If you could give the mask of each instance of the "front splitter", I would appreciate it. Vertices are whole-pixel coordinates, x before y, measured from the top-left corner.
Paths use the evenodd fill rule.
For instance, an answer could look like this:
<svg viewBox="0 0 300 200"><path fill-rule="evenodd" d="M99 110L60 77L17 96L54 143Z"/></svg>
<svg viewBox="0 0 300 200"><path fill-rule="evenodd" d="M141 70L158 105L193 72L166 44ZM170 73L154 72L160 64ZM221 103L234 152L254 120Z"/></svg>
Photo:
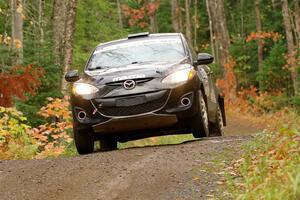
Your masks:
<svg viewBox="0 0 300 200"><path fill-rule="evenodd" d="M94 125L93 128L96 133L109 133L124 132L140 130L147 129L152 129L165 128L170 127L174 125L178 122L177 116L175 115L164 115L156 114L151 114L143 115L131 117L113 118L105 122L98 124Z"/></svg>

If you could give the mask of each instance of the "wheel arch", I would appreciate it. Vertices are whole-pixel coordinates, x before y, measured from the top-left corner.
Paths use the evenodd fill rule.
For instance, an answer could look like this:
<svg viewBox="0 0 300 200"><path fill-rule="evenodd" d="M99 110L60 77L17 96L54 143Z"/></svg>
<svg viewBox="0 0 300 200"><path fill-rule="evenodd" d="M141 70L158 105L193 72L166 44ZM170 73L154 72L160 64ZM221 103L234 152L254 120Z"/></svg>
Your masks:
<svg viewBox="0 0 300 200"><path fill-rule="evenodd" d="M204 99L207 105L207 95L205 91L204 86L202 82L200 82L200 89L203 95Z"/></svg>
<svg viewBox="0 0 300 200"><path fill-rule="evenodd" d="M226 114L225 109L225 100L224 96L223 96L219 94L218 95L218 102L222 113L223 123L225 127L227 124Z"/></svg>

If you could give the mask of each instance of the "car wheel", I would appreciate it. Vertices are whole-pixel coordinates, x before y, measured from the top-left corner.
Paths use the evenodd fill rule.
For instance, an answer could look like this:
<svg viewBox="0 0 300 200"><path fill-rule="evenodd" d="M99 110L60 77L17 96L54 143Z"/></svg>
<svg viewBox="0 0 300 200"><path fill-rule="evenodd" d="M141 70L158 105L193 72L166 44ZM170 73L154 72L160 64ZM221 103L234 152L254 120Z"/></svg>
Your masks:
<svg viewBox="0 0 300 200"><path fill-rule="evenodd" d="M209 134L209 122L207 108L205 100L201 90L198 93L198 99L197 97L198 103L197 101L198 110L197 114L192 118L191 123L191 129L194 137L197 138L207 137Z"/></svg>
<svg viewBox="0 0 300 200"><path fill-rule="evenodd" d="M89 154L93 152L94 150L94 140L91 135L90 135L88 131L79 131L75 129L74 130L74 135L75 145L77 150L79 154Z"/></svg>
<svg viewBox="0 0 300 200"><path fill-rule="evenodd" d="M223 136L224 134L224 124L222 114L222 112L218 104L216 116L216 121L215 123L211 123L210 126L210 135L208 136L212 137L219 136Z"/></svg>
<svg viewBox="0 0 300 200"><path fill-rule="evenodd" d="M100 140L100 151L107 151L116 150L117 148L117 141L112 139L109 139L105 140Z"/></svg>

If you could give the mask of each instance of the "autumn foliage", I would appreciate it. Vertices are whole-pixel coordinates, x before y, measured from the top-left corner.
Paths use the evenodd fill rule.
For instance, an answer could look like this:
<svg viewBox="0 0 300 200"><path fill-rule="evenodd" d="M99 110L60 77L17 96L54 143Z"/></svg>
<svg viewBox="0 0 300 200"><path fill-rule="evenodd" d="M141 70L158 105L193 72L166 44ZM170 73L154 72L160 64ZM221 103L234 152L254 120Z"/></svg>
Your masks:
<svg viewBox="0 0 300 200"><path fill-rule="evenodd" d="M137 8L133 8L126 4L122 5L122 10L124 15L128 18L128 22L129 26L137 26L141 28L145 28L149 26L148 19L147 21L147 17L152 16L154 16L158 9L160 5L159 1L150 2L138 0L138 3L143 6Z"/></svg>
<svg viewBox="0 0 300 200"><path fill-rule="evenodd" d="M17 39L11 40L13 39L9 36L3 36L1 33L0 36L0 44L2 44L6 46L11 47L12 44L16 49L20 49L22 46L23 45L21 41Z"/></svg>
<svg viewBox="0 0 300 200"><path fill-rule="evenodd" d="M7 71L0 73L0 78L1 82L0 87L0 106L7 107L8 107L12 106L14 97L18 98L21 100L26 100L26 94L30 94L33 95L35 94L37 89L40 85L41 83L40 79L44 74L44 70L40 67L35 67L32 65L31 65L23 67L24 66L17 66L13 67Z"/></svg>
<svg viewBox="0 0 300 200"><path fill-rule="evenodd" d="M59 155L65 151L65 145L71 143L72 141L71 137L69 136L68 132L72 127L71 117L71 113L69 109L69 103L67 96L62 99L58 99L48 98L49 103L44 107L42 107L38 114L49 121L45 124L38 126L40 127L32 129L32 136L38 141L41 152L38 157L45 157L43 156L51 154L55 155Z"/></svg>
<svg viewBox="0 0 300 200"><path fill-rule="evenodd" d="M232 58L230 58L228 62L224 65L224 70L226 71L224 79L221 79L217 80L216 84L218 88L220 88L221 91L226 98L227 103L234 103L234 102L236 99L236 91L237 83L236 78L234 72L234 68L236 64L235 60Z"/></svg>
<svg viewBox="0 0 300 200"><path fill-rule="evenodd" d="M246 38L246 42L249 42L254 41L259 39L263 40L268 39L274 40L272 41L276 42L281 38L283 37L278 33L276 32L253 32Z"/></svg>
<svg viewBox="0 0 300 200"><path fill-rule="evenodd" d="M36 159L52 156L56 157L64 153L69 145L71 144L72 140L69 134L72 127L71 118L71 114L69 110L68 96L62 99L56 99L48 98L49 103L44 107L41 108L39 114L47 120L47 123L43 124L36 128L33 128L27 125L27 120L20 111L18 111L14 108L8 108L0 107L0 159L24 159L38 158Z"/></svg>
<svg viewBox="0 0 300 200"><path fill-rule="evenodd" d="M284 68L290 71L292 75L292 76L296 76L298 74L297 72L298 68L300 65L300 58L298 50L294 50L294 51L289 54L290 53L286 53L285 56L285 58L287 62L285 66L282 68Z"/></svg>
<svg viewBox="0 0 300 200"><path fill-rule="evenodd" d="M18 111L14 108L8 108L0 107L0 160L7 159L29 159L33 158L37 150L37 146L36 142L31 136L31 127L26 124L26 117L24 117L22 113Z"/></svg>

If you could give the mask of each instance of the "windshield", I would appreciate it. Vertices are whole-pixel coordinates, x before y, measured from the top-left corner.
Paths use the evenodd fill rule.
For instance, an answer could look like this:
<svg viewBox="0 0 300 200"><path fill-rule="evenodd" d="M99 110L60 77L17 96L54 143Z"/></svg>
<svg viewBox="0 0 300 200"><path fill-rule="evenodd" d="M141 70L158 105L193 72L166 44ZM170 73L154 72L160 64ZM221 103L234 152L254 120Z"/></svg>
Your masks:
<svg viewBox="0 0 300 200"><path fill-rule="evenodd" d="M88 65L88 70L93 70L107 68L125 67L130 64L134 64L150 62L179 61L183 59L185 55L182 42L180 38L176 38L172 39L151 39L139 41L135 41L123 43L102 48L96 49L91 58Z"/></svg>

